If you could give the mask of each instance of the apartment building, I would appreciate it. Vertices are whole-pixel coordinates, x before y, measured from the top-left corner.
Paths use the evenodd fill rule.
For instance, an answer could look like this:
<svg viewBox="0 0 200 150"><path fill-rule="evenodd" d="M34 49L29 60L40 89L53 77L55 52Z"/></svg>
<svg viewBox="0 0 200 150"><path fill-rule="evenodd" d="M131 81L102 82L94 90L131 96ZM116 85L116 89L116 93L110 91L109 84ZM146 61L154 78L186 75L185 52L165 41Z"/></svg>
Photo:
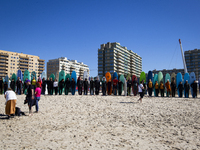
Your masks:
<svg viewBox="0 0 200 150"><path fill-rule="evenodd" d="M110 72L112 75L115 71L116 72L119 74L127 75L128 74L135 75L139 77L141 72L142 72L142 59L139 55L135 53L131 50L128 50L127 47L124 47L120 45L121 44L116 42L112 43L108 42L107 44L101 44L101 48L99 49L98 50L98 73L99 77L101 77L105 76L106 72Z"/></svg>
<svg viewBox="0 0 200 150"><path fill-rule="evenodd" d="M72 71L76 71L77 77L79 76L83 77L84 70L85 72L86 70L89 74L89 67L85 64L82 62L77 62L77 60L72 60L68 59L65 57L59 57L61 58L53 59L49 60L47 63L47 77L49 77L52 73L55 74L56 78L58 78L59 74L60 71L63 70L65 71L65 74L70 74L71 76Z"/></svg>
<svg viewBox="0 0 200 150"><path fill-rule="evenodd" d="M184 74L184 69L179 69L173 68L175 69L167 70L166 69L160 70L156 70L156 69L151 72L154 74L158 74L160 72L164 73L163 74L164 77L168 72L171 76L172 73L175 73L176 74L180 72L183 76Z"/></svg>
<svg viewBox="0 0 200 150"><path fill-rule="evenodd" d="M199 78L200 76L200 49L195 49L193 50L189 50L184 52L185 59L188 73L194 72L196 76L196 78Z"/></svg>
<svg viewBox="0 0 200 150"><path fill-rule="evenodd" d="M2 50L0 50L0 77L5 77L7 74L10 78L11 77L13 73L17 74L17 71L20 70L21 70L23 74L25 70L29 70L29 71L31 75L31 72L35 71L38 77L44 71L45 65L45 60L40 59L40 57L38 56L25 54L21 53L13 52Z"/></svg>

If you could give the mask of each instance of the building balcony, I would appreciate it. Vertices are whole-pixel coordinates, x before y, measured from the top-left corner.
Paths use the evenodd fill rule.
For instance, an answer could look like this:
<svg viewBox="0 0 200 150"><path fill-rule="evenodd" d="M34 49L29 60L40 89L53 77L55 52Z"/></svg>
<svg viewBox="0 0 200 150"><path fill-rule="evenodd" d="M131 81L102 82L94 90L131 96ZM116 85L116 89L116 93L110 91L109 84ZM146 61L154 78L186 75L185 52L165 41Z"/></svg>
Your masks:
<svg viewBox="0 0 200 150"><path fill-rule="evenodd" d="M19 59L19 62L29 62L29 60L25 59Z"/></svg>
<svg viewBox="0 0 200 150"><path fill-rule="evenodd" d="M39 64L39 67L45 68L45 65L43 65Z"/></svg>
<svg viewBox="0 0 200 150"><path fill-rule="evenodd" d="M38 73L38 74L42 74L44 72L39 70Z"/></svg>
<svg viewBox="0 0 200 150"><path fill-rule="evenodd" d="M0 62L0 66L8 66L8 63L6 63Z"/></svg>
<svg viewBox="0 0 200 150"><path fill-rule="evenodd" d="M0 73L7 73L7 70L2 69L1 71L0 69Z"/></svg>
<svg viewBox="0 0 200 150"><path fill-rule="evenodd" d="M38 71L44 71L44 68L39 68Z"/></svg>
<svg viewBox="0 0 200 150"><path fill-rule="evenodd" d="M38 59L39 63L42 62L40 63L44 63L46 61L42 59Z"/></svg>
<svg viewBox="0 0 200 150"><path fill-rule="evenodd" d="M20 66L22 65L18 66L21 68L25 68L28 69L30 67L26 66Z"/></svg>
<svg viewBox="0 0 200 150"><path fill-rule="evenodd" d="M9 61L5 59L0 59L0 62L7 63Z"/></svg>

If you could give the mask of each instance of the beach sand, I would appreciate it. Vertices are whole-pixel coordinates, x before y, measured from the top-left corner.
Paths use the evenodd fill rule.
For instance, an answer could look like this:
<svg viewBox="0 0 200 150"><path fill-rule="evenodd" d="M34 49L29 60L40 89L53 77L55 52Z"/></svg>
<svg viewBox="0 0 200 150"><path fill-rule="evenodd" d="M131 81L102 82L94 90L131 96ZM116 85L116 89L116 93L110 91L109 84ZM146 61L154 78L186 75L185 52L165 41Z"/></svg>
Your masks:
<svg viewBox="0 0 200 150"><path fill-rule="evenodd" d="M34 113L33 116L22 116L9 119L10 120L5 119L5 100L1 94L0 97L0 112L1 116L0 123L0 149L141 149L200 149L200 100L191 98L190 99L182 98L166 98L144 97L143 102L139 104L137 101L139 97L111 96L87 96L71 95L67 96L63 95L53 96L41 96L41 100L39 102L39 113ZM17 106L28 115L28 106L23 104L25 97L24 95L17 95ZM32 108L35 112L35 107Z"/></svg>

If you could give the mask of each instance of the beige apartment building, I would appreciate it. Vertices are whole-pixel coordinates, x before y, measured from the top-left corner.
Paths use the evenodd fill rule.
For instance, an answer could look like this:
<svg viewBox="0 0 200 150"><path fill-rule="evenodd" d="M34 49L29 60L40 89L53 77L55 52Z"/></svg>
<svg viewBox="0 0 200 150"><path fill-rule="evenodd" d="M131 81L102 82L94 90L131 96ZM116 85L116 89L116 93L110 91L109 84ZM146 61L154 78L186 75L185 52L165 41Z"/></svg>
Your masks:
<svg viewBox="0 0 200 150"><path fill-rule="evenodd" d="M21 53L13 52L2 50L0 50L0 77L5 77L7 74L9 78L10 77L11 77L13 73L17 74L17 71L20 70L21 70L23 74L25 70L29 70L30 74L30 76L33 71L35 71L37 74L38 77L44 71L45 65L45 60L40 59L39 56L25 54Z"/></svg>

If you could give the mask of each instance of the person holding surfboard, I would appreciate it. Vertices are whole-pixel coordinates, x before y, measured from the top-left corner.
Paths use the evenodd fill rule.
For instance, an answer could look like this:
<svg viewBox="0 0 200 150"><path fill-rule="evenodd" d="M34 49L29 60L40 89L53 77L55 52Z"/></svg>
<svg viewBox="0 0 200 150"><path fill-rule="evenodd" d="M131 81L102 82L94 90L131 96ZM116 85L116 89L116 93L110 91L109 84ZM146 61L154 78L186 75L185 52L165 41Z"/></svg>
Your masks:
<svg viewBox="0 0 200 150"><path fill-rule="evenodd" d="M112 83L110 78L107 84L108 91L106 92L108 92L107 95L111 95L112 91L111 90Z"/></svg>
<svg viewBox="0 0 200 150"><path fill-rule="evenodd" d="M159 89L160 87L161 97L164 97L164 91L165 87L163 83L163 81L160 82L160 86Z"/></svg>
<svg viewBox="0 0 200 150"><path fill-rule="evenodd" d="M0 92L1 96L3 92L3 81L1 76L0 78Z"/></svg>
<svg viewBox="0 0 200 150"><path fill-rule="evenodd" d="M62 95L63 90L64 86L64 79L62 79L59 83L59 95Z"/></svg>
<svg viewBox="0 0 200 150"><path fill-rule="evenodd" d="M83 84L84 84L84 95L87 95L88 91L88 82L86 77L85 80Z"/></svg>
<svg viewBox="0 0 200 150"><path fill-rule="evenodd" d="M99 95L100 86L100 82L98 76L95 81L95 94L98 95Z"/></svg>
<svg viewBox="0 0 200 150"><path fill-rule="evenodd" d="M56 96L58 92L58 82L56 78L54 82L53 81L53 86L55 93Z"/></svg>
<svg viewBox="0 0 200 150"><path fill-rule="evenodd" d="M139 86L138 87L138 91L140 95L140 97L138 101L142 102L142 99L144 95L144 87L143 86L144 82L142 81L141 81Z"/></svg>
<svg viewBox="0 0 200 150"><path fill-rule="evenodd" d="M120 80L119 79L118 86L118 93L121 97L122 91L123 82Z"/></svg>
<svg viewBox="0 0 200 150"><path fill-rule="evenodd" d="M134 96L136 96L138 92L138 85L137 78L135 78L135 80L133 82L133 90Z"/></svg>
<svg viewBox="0 0 200 150"><path fill-rule="evenodd" d="M67 80L65 82L65 93L67 96L71 85L69 78L67 78Z"/></svg>
<svg viewBox="0 0 200 150"><path fill-rule="evenodd" d="M172 97L175 97L176 90L176 86L175 81L174 79L171 83L172 95Z"/></svg>
<svg viewBox="0 0 200 150"><path fill-rule="evenodd" d="M182 97L182 93L184 89L182 82L180 82L178 86L179 93L179 97Z"/></svg>
<svg viewBox="0 0 200 150"><path fill-rule="evenodd" d="M159 89L159 85L157 81L156 82L154 86L155 88L155 94L156 92L155 96L158 97Z"/></svg>
<svg viewBox="0 0 200 150"><path fill-rule="evenodd" d="M77 82L78 90L78 94L81 95L82 95L82 87L83 85L82 80L79 76Z"/></svg>
<svg viewBox="0 0 200 150"><path fill-rule="evenodd" d="M75 93L76 83L73 77L71 83L71 87L72 95L76 94Z"/></svg>
<svg viewBox="0 0 200 150"><path fill-rule="evenodd" d="M187 79L184 85L185 95L186 98L189 98L189 92L190 86L188 82L188 81Z"/></svg>
<svg viewBox="0 0 200 150"><path fill-rule="evenodd" d="M195 81L191 84L191 88L193 88L193 96L192 94L193 98L197 98L197 82Z"/></svg>
<svg viewBox="0 0 200 150"><path fill-rule="evenodd" d="M15 86L15 82L13 78L10 84L10 88L14 91ZM25 83L25 85L26 85L26 84Z"/></svg>
<svg viewBox="0 0 200 150"><path fill-rule="evenodd" d="M113 94L116 95L117 95L117 87L118 81L116 76L114 80L113 78Z"/></svg>
<svg viewBox="0 0 200 150"><path fill-rule="evenodd" d="M20 95L21 95L22 91L21 92L22 87L22 83L20 78L19 76L16 82L17 88L17 94Z"/></svg>
<svg viewBox="0 0 200 150"><path fill-rule="evenodd" d="M94 82L93 77L91 77L90 84L90 95L94 95Z"/></svg>
<svg viewBox="0 0 200 150"><path fill-rule="evenodd" d="M131 77L129 77L127 82L127 86L128 96L131 96L131 86L132 84Z"/></svg>
<svg viewBox="0 0 200 150"><path fill-rule="evenodd" d="M105 78L104 76L102 83L102 91L104 97L106 94L106 83Z"/></svg>
<svg viewBox="0 0 200 150"><path fill-rule="evenodd" d="M167 92L166 96L169 97L171 90L169 79L167 79L167 83L166 81L165 85Z"/></svg>
<svg viewBox="0 0 200 150"><path fill-rule="evenodd" d="M147 85L149 95L151 98L152 94L153 84L150 78L149 81Z"/></svg>

